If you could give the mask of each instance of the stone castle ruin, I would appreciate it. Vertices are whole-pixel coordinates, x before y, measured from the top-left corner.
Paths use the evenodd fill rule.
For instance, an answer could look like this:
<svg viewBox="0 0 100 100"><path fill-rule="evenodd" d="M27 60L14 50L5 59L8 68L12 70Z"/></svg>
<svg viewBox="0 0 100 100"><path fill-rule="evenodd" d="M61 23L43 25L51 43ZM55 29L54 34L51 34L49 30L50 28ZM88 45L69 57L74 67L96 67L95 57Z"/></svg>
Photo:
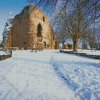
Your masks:
<svg viewBox="0 0 100 100"><path fill-rule="evenodd" d="M37 48L52 49L58 49L58 41L54 34L53 29L50 23L48 18L46 17L45 13L31 3L23 9L22 12L14 17L12 26L9 31L8 34L9 32L8 39L7 37L6 42L3 43L3 47L6 48L12 47L27 48L35 48L39 49Z"/></svg>

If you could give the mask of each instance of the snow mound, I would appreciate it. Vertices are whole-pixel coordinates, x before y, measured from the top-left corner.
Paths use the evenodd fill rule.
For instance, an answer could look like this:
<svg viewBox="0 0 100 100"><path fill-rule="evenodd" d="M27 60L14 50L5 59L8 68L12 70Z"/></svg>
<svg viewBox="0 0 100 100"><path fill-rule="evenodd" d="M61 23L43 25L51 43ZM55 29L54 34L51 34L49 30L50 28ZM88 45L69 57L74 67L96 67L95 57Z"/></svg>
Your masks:
<svg viewBox="0 0 100 100"><path fill-rule="evenodd" d="M0 51L0 55L9 55L11 54L7 51Z"/></svg>

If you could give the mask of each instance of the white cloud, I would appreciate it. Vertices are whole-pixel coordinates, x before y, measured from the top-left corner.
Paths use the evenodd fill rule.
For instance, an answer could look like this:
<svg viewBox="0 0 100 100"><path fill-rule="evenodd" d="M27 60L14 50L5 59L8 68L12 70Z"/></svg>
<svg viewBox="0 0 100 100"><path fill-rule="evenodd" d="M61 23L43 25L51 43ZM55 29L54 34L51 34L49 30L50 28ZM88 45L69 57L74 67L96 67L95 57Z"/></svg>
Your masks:
<svg viewBox="0 0 100 100"><path fill-rule="evenodd" d="M11 12L10 12L11 14L13 13Z"/></svg>

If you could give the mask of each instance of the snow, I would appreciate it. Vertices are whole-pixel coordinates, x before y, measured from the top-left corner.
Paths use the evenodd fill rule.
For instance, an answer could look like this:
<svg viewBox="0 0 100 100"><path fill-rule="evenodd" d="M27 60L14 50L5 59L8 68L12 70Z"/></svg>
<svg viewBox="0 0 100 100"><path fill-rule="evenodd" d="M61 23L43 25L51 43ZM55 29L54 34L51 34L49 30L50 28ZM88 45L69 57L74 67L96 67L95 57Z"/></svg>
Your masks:
<svg viewBox="0 0 100 100"><path fill-rule="evenodd" d="M0 56L3 55L9 55L11 54L7 51L0 51Z"/></svg>
<svg viewBox="0 0 100 100"><path fill-rule="evenodd" d="M99 100L100 98L100 60L96 60L82 57L69 54L60 53L58 50L50 50L38 51L37 53L33 52L30 52L30 50L22 50L17 51L13 51L12 56L12 58L7 59L3 61L0 61L0 100Z"/></svg>
<svg viewBox="0 0 100 100"><path fill-rule="evenodd" d="M81 49L77 49L77 53L85 53L89 55L100 55L100 50L93 50ZM74 51L71 49L62 49L60 50L67 51Z"/></svg>
<svg viewBox="0 0 100 100"><path fill-rule="evenodd" d="M4 51L0 51L0 55L5 55L6 53Z"/></svg>
<svg viewBox="0 0 100 100"><path fill-rule="evenodd" d="M80 96L78 97L82 100L99 100L100 98L100 61L98 60L91 59L77 56L69 54L68 54L65 56L61 54L61 57L59 54L59 56L57 55L52 58L52 63L55 67L56 70L57 68L57 73L59 74L61 78L64 77L66 83L66 79L67 81L67 86L68 84L70 88L74 91L75 91L75 96ZM93 99L94 98L96 99Z"/></svg>
<svg viewBox="0 0 100 100"><path fill-rule="evenodd" d="M78 52L85 53L87 53L89 55L100 55L100 50L89 50L83 49L85 50L78 49Z"/></svg>

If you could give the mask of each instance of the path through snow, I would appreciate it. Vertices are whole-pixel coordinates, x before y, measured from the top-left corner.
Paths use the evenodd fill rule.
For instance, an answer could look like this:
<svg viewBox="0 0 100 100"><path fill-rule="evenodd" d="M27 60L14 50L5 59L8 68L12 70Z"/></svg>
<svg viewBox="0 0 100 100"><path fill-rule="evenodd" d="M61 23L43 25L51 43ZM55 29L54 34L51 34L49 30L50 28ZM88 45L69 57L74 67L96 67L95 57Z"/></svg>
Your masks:
<svg viewBox="0 0 100 100"><path fill-rule="evenodd" d="M75 55L59 53L59 51L57 50L50 50L40 51L36 53L28 51L13 51L13 57L0 62L0 100L86 100L99 100L100 98L100 61L82 57L75 56Z"/></svg>

